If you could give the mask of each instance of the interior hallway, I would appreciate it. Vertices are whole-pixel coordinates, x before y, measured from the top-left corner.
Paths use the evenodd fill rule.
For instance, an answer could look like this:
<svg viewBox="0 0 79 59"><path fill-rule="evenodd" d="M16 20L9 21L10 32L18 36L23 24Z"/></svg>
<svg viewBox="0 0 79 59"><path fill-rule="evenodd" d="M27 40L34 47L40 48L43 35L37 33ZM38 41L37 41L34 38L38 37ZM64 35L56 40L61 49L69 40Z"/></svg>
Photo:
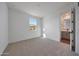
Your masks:
<svg viewBox="0 0 79 59"><path fill-rule="evenodd" d="M73 56L78 54L74 54L76 53L70 51L70 48L68 44L66 44L55 41L42 38L32 38L34 39L30 39L28 40L22 41L15 43L9 44L7 48L5 49L4 54L4 55L11 56Z"/></svg>

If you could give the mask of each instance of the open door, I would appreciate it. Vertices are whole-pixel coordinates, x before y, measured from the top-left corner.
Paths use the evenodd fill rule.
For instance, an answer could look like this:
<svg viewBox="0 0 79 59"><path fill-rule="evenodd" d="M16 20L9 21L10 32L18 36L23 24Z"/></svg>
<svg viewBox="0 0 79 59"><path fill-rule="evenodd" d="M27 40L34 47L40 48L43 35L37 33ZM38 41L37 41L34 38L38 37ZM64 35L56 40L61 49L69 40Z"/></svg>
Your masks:
<svg viewBox="0 0 79 59"><path fill-rule="evenodd" d="M71 45L70 46L71 51L75 51L75 9L73 7L70 11L66 11L65 14L64 12L61 18L61 42Z"/></svg>
<svg viewBox="0 0 79 59"><path fill-rule="evenodd" d="M70 26L71 24L70 29L71 27L70 34L70 47L72 51L75 51L75 8L72 8L71 11L71 17Z"/></svg>

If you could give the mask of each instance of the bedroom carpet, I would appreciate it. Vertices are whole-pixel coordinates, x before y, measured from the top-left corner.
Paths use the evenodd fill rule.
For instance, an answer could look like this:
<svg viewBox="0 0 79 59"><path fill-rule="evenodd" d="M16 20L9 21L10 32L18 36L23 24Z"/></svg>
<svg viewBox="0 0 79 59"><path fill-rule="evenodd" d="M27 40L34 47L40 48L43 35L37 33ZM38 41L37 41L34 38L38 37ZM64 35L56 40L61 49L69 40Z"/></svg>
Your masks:
<svg viewBox="0 0 79 59"><path fill-rule="evenodd" d="M2 56L74 56L78 54L73 53L75 52L70 51L70 48L68 44L58 42L53 40L47 39L46 39L39 37L40 38L35 38L31 39L18 42L10 44L8 46L5 50Z"/></svg>

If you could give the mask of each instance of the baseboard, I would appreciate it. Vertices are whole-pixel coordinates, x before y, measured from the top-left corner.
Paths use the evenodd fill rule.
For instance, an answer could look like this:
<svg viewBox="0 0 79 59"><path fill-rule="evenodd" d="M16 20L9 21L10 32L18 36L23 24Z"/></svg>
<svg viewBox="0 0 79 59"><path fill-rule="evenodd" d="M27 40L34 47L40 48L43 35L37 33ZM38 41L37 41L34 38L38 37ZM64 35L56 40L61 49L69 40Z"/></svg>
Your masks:
<svg viewBox="0 0 79 59"><path fill-rule="evenodd" d="M4 48L2 52L1 51L0 56L2 56L4 52L8 45L8 43Z"/></svg>
<svg viewBox="0 0 79 59"><path fill-rule="evenodd" d="M17 43L22 41L31 40L29 39L39 38L40 36L36 37L34 37L22 40L20 40L15 42L11 42L8 44L12 44Z"/></svg>
<svg viewBox="0 0 79 59"><path fill-rule="evenodd" d="M53 40L59 42L61 41L59 40ZM46 38L52 40L54 39Z"/></svg>

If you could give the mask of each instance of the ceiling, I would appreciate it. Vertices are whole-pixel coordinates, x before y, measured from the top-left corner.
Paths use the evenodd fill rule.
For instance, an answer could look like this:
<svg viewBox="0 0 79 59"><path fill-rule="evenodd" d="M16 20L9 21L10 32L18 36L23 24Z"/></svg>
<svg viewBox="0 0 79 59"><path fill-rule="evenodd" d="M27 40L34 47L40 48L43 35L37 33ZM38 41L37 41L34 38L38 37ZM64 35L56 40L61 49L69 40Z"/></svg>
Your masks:
<svg viewBox="0 0 79 59"><path fill-rule="evenodd" d="M7 3L9 8L13 8L17 9L21 11L23 11L30 14L37 16L41 16L42 17L48 14L55 12L64 7L67 5L72 4L72 2L10 2L8 3Z"/></svg>

